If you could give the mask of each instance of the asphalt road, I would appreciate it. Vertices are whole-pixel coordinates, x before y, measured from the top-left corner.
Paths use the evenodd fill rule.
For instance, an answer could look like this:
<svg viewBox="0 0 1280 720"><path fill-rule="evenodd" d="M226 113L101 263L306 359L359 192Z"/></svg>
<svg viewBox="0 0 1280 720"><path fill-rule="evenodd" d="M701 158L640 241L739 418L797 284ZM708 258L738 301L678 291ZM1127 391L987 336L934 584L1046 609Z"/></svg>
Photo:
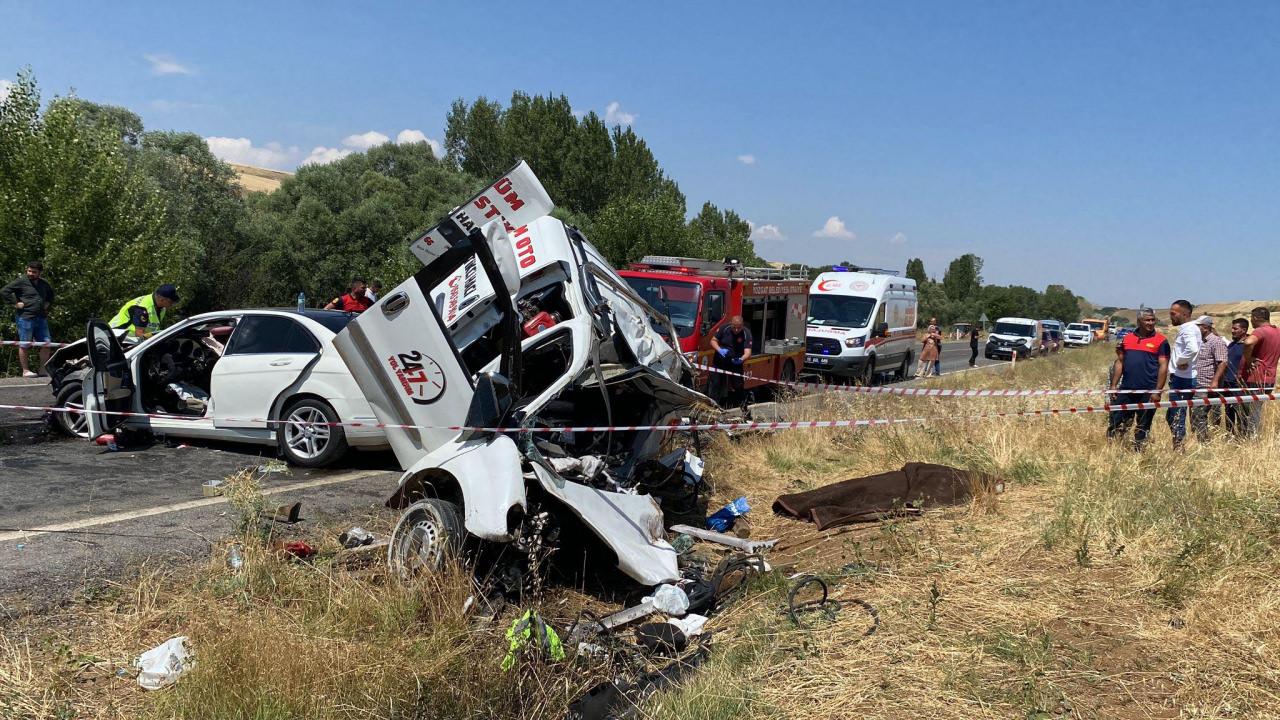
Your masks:
<svg viewBox="0 0 1280 720"><path fill-rule="evenodd" d="M222 498L205 498L200 487L205 480L224 477L244 467L256 467L274 456L272 448L208 443L179 448L160 443L113 453L86 441L45 432L40 412L0 410L0 625L21 614L63 604L123 577L142 564L208 558L212 545L233 530L237 518ZM389 453L353 453L338 467L321 470L290 469L287 473L264 474L261 481L270 507L301 501L303 522L293 526L275 524L279 535L302 537L355 525L379 528L395 518L382 504L394 488L400 472ZM47 387L15 381L0 381L0 404L46 404L51 398Z"/></svg>
<svg viewBox="0 0 1280 720"><path fill-rule="evenodd" d="M944 375L955 371L968 369L971 351L967 340L963 341L951 342L943 342L940 358L942 365L942 371ZM980 343L976 366L981 367L996 364L1003 364L1007 362L1003 360L989 360L984 357L982 352L985 339Z"/></svg>

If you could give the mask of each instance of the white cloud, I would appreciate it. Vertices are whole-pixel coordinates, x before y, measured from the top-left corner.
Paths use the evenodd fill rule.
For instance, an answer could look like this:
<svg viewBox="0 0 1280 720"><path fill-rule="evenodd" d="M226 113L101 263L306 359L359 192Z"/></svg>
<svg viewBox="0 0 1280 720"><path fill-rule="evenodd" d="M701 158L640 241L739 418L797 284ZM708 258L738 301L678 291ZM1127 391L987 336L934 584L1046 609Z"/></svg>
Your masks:
<svg viewBox="0 0 1280 720"><path fill-rule="evenodd" d="M618 100L608 104L606 108L605 123L610 126L619 125L625 125L629 126L633 124L637 116L636 114L622 111Z"/></svg>
<svg viewBox="0 0 1280 720"><path fill-rule="evenodd" d="M350 135L343 139L342 144L346 147L361 151L369 149L373 147L387 143L391 139L386 135L372 130L365 133Z"/></svg>
<svg viewBox="0 0 1280 720"><path fill-rule="evenodd" d="M316 146L311 152L299 165L320 164L327 164L344 158L355 151L348 149L330 148L322 146Z"/></svg>
<svg viewBox="0 0 1280 720"><path fill-rule="evenodd" d="M754 155L750 154L742 154L737 156L738 161L745 165L753 165L756 163L756 159Z"/></svg>
<svg viewBox="0 0 1280 720"><path fill-rule="evenodd" d="M837 216L833 216L828 218L823 227L813 233L813 237L819 237L851 240L855 238L855 234L846 227L844 222Z"/></svg>
<svg viewBox="0 0 1280 720"><path fill-rule="evenodd" d="M787 238L780 230L778 226L774 224L755 225L752 221L748 220L748 223L751 228L749 239L754 242L761 241L785 241Z"/></svg>
<svg viewBox="0 0 1280 720"><path fill-rule="evenodd" d="M0 80L0 102L6 100L11 90L15 84L8 80Z"/></svg>
<svg viewBox="0 0 1280 720"><path fill-rule="evenodd" d="M170 56L163 54L146 54L142 57L151 65L152 74L161 76L168 75L191 75L195 73L193 69L178 62Z"/></svg>
<svg viewBox="0 0 1280 720"><path fill-rule="evenodd" d="M890 240L890 244L895 245L902 245L907 242L907 238L904 233L898 232Z"/></svg>
<svg viewBox="0 0 1280 720"><path fill-rule="evenodd" d="M267 168L282 169L288 168L296 162L299 152L297 147L285 148L278 143L272 142L262 146L254 146L251 140L246 138L215 137L204 138L211 152L217 157L226 162Z"/></svg>
<svg viewBox="0 0 1280 720"><path fill-rule="evenodd" d="M428 137L421 130L405 129L398 134L396 140L396 144L408 144L425 142L429 145L434 155L438 158L443 157L444 154L440 142Z"/></svg>

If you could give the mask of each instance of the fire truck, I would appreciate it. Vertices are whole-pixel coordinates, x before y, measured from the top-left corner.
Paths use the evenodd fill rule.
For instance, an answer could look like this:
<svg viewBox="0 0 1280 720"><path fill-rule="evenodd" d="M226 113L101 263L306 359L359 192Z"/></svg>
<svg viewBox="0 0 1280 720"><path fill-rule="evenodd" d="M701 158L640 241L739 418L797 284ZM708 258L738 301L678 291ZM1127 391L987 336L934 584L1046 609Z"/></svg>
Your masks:
<svg viewBox="0 0 1280 720"><path fill-rule="evenodd" d="M681 352L700 365L711 365L712 355L711 341L717 331L735 315L741 315L753 338L752 353L743 373L751 377L743 384L747 391L769 385L768 380L792 381L804 366L809 284L807 268L745 267L732 258L721 261L669 256L648 256L618 272L647 303L669 317L677 335ZM703 385L707 378L704 372L698 381Z"/></svg>

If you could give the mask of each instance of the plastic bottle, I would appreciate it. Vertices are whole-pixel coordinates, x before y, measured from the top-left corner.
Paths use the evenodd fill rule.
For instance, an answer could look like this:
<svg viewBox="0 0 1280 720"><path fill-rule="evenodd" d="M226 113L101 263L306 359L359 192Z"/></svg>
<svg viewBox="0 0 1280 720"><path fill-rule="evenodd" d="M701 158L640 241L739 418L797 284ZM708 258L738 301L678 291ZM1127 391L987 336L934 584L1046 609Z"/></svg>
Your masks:
<svg viewBox="0 0 1280 720"><path fill-rule="evenodd" d="M243 565L243 558L240 544L234 544L228 549L227 560L227 565L233 570L239 570Z"/></svg>
<svg viewBox="0 0 1280 720"><path fill-rule="evenodd" d="M306 297L304 292L299 292L296 299L297 303L297 310L300 311L304 310L306 307Z"/></svg>

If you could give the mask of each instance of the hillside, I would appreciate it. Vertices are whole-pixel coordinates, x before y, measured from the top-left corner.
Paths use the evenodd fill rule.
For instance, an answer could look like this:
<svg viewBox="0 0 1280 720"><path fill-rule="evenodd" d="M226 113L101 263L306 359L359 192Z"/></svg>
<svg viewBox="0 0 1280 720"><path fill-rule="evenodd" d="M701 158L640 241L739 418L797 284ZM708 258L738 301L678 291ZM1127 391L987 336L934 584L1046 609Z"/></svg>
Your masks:
<svg viewBox="0 0 1280 720"><path fill-rule="evenodd" d="M1220 324L1241 317L1247 318L1252 309L1259 306L1264 306L1268 308L1274 313L1280 313L1280 300L1245 300L1220 303L1207 303L1195 306L1194 316L1207 315L1212 317ZM1124 317L1129 325L1133 323L1137 314L1137 309L1129 308L1118 308L1112 314ZM1167 319L1167 308L1156 308L1157 318L1163 321Z"/></svg>
<svg viewBox="0 0 1280 720"><path fill-rule="evenodd" d="M279 188L284 179L290 177L292 173L237 164L229 163L232 169L236 172L239 183L246 194L256 192L270 193Z"/></svg>

